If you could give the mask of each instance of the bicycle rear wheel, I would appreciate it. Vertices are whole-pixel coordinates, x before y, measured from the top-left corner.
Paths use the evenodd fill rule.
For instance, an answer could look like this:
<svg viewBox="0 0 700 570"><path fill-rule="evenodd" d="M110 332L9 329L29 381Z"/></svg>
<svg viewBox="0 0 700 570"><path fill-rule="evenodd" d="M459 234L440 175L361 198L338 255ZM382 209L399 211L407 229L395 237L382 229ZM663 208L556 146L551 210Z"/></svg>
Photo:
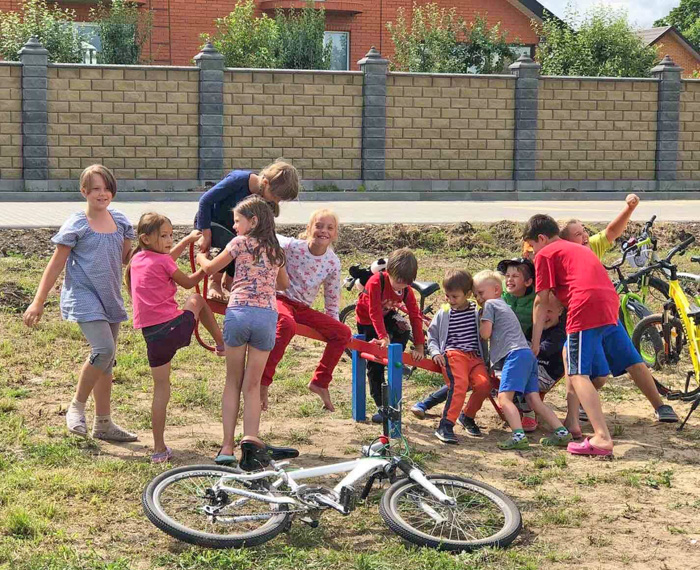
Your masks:
<svg viewBox="0 0 700 570"><path fill-rule="evenodd" d="M502 492L484 483L471 479L445 475L431 475L427 478L444 493L457 502L453 507L442 505L420 485L411 479L403 479L396 482L385 492L380 503L380 514L391 529L405 539L417 545L452 551L468 551L491 546L506 547L517 537L522 527L521 515L515 503Z"/></svg>
<svg viewBox="0 0 700 570"><path fill-rule="evenodd" d="M211 489L223 476L241 472L230 467L211 465L198 465L175 468L162 473L152 481L143 492L142 503L146 515L153 524L166 533L180 540L200 546L216 548L235 548L257 546L270 540L288 527L289 516L284 506L221 491L216 493ZM226 481L226 486L254 492L265 495L270 493L265 488L246 488L242 482ZM210 515L204 512L204 506L222 506L218 515Z"/></svg>

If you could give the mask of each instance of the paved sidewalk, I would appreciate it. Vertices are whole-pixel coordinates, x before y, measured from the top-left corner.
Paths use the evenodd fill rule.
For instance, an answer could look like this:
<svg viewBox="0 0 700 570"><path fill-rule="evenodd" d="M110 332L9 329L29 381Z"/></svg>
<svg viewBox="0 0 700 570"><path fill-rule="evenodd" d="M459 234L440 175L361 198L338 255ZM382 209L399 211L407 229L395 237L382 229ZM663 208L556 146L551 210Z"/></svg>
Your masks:
<svg viewBox="0 0 700 570"><path fill-rule="evenodd" d="M621 201L538 201L488 202L477 201L461 202L455 201L437 202L295 202L282 204L282 212L278 222L282 224L306 224L311 212L319 208L329 208L337 212L342 223L358 224L365 223L451 223L464 221L475 222L493 222L506 219L523 222L535 213L547 213L560 220L575 217L588 222L609 222L620 210L625 202ZM79 202L1 202L0 207L0 228L57 227L73 212L80 210L83 205ZM700 200L658 201L642 201L632 219L642 221L656 214L660 221L700 221ZM169 216L175 225L188 225L192 223L197 207L195 202L117 202L112 203L136 224L141 214L148 211L156 211Z"/></svg>

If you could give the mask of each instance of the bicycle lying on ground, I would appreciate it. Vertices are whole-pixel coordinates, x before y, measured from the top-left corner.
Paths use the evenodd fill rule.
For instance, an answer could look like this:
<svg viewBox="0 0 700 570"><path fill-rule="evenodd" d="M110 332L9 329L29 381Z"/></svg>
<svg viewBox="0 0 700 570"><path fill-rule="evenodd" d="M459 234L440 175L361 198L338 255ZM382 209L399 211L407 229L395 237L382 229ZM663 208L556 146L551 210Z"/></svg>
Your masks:
<svg viewBox="0 0 700 570"><path fill-rule="evenodd" d="M671 400L681 400L693 403L687 416L678 429L682 429L690 416L700 403L700 307L688 297L678 279L677 266L670 261L677 254L683 254L696 239L692 236L671 250L665 258L648 266L644 271L665 270L670 275L669 284L669 292L671 299L664 304L663 312L645 317L636 326L632 337L633 343L640 353L655 353L655 368L665 370L669 379L660 384L660 393ZM673 378L677 379L685 374L685 381L677 385Z"/></svg>
<svg viewBox="0 0 700 570"><path fill-rule="evenodd" d="M392 484L381 496L379 512L391 530L416 545L451 551L467 551L490 546L506 547L518 536L522 524L519 509L512 500L499 490L476 480L448 475L426 475L408 456L408 444L403 436L392 446L388 434L388 420L400 417L400 410L388 407L386 383L384 389L384 434L365 447L360 458L335 464L301 469L284 469L288 462L269 461L262 471L246 472L230 467L211 465L200 465L176 468L160 474L144 490L142 502L146 515L153 524L171 536L196 545L217 548L236 548L260 545L289 529L294 517L315 528L322 512L331 508L346 516L354 510L358 493L355 488L363 480L358 498L366 499L376 481L388 479ZM342 473L348 474L334 487L299 483L304 480Z"/></svg>

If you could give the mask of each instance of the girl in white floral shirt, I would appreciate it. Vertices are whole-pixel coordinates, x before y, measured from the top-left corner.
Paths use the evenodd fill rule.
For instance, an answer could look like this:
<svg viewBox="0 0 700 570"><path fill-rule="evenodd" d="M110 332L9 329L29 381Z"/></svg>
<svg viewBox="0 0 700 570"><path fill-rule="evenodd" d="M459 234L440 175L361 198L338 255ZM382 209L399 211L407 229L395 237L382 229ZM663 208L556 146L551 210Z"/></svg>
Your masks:
<svg viewBox="0 0 700 570"><path fill-rule="evenodd" d="M350 329L338 320L340 297L341 263L331 246L337 239L339 222L336 214L330 210L323 209L313 212L307 227L306 239L297 239L277 236L286 254L286 267L289 278L289 287L277 295L278 316L275 345L268 358L261 384L261 401L263 409L267 409L269 387L272 382L276 367L296 332L296 323L311 327L323 335L327 342L322 358L308 386L309 390L321 397L325 410L334 411L328 388L333 372L351 337ZM324 289L324 313L311 308L322 284Z"/></svg>

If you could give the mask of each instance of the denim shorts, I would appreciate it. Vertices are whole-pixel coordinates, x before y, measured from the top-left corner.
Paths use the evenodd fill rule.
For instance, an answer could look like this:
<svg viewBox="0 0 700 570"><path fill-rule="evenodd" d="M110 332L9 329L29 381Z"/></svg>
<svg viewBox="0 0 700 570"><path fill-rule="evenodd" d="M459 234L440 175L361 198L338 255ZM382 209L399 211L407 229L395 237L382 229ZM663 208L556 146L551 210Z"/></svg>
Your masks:
<svg viewBox="0 0 700 570"><path fill-rule="evenodd" d="M277 311L265 308L246 306L235 306L227 308L224 320L223 336L226 346L237 347L247 344L261 351L271 351L275 344L278 315Z"/></svg>

